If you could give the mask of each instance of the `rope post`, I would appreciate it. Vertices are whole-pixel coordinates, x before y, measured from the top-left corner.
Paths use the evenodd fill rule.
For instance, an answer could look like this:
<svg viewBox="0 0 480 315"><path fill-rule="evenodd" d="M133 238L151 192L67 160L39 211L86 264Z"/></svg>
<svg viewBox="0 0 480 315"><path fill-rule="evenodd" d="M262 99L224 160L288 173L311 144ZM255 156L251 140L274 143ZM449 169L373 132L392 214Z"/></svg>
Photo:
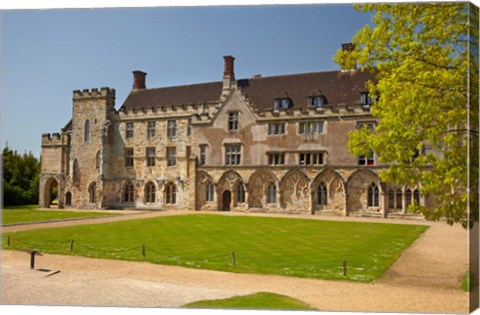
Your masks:
<svg viewBox="0 0 480 315"><path fill-rule="evenodd" d="M347 274L347 262L345 259L343 262L343 275L346 276Z"/></svg>
<svg viewBox="0 0 480 315"><path fill-rule="evenodd" d="M73 251L74 240L72 239L70 242L70 251Z"/></svg>
<svg viewBox="0 0 480 315"><path fill-rule="evenodd" d="M7 246L10 247L10 235L8 235L7 238Z"/></svg>
<svg viewBox="0 0 480 315"><path fill-rule="evenodd" d="M145 245L142 245L142 256L145 257L146 256L145 253Z"/></svg>
<svg viewBox="0 0 480 315"><path fill-rule="evenodd" d="M233 252L231 253L232 261L232 265L235 266L235 253Z"/></svg>

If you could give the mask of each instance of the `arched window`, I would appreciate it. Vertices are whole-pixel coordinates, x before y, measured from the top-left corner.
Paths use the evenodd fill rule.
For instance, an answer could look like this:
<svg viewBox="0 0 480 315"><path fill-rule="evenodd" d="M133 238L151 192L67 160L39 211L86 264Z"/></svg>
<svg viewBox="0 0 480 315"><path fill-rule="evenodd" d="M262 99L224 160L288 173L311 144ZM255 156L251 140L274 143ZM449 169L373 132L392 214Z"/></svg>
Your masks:
<svg viewBox="0 0 480 315"><path fill-rule="evenodd" d="M317 204L320 205L327 205L328 200L327 202L328 194L327 187L324 182L321 182L317 189Z"/></svg>
<svg viewBox="0 0 480 315"><path fill-rule="evenodd" d="M421 204L420 203L420 194L418 189L416 189L413 191L413 195L414 203L417 205Z"/></svg>
<svg viewBox="0 0 480 315"><path fill-rule="evenodd" d="M101 168L100 167L100 151L98 151L96 155L96 157L95 164L97 169Z"/></svg>
<svg viewBox="0 0 480 315"><path fill-rule="evenodd" d="M245 190L243 185L244 184L240 182L237 187L236 194L236 199L237 203L244 203L245 201Z"/></svg>
<svg viewBox="0 0 480 315"><path fill-rule="evenodd" d="M374 183L373 183L369 186L368 191L368 207L379 207L379 190L376 184Z"/></svg>
<svg viewBox="0 0 480 315"><path fill-rule="evenodd" d="M73 163L72 174L72 181L76 184L78 184L80 180L80 171L78 161L76 158Z"/></svg>
<svg viewBox="0 0 480 315"><path fill-rule="evenodd" d="M211 182L207 182L209 183L205 186L205 200L208 201L213 201L214 199L214 186Z"/></svg>
<svg viewBox="0 0 480 315"><path fill-rule="evenodd" d="M401 189L397 189L396 194L396 208L398 209L402 209L403 199L402 201L403 197L402 191Z"/></svg>
<svg viewBox="0 0 480 315"><path fill-rule="evenodd" d="M123 191L123 202L133 202L134 200L134 186L132 182L129 182L125 183Z"/></svg>
<svg viewBox="0 0 480 315"><path fill-rule="evenodd" d="M176 194L177 190L175 184L171 183L167 183L165 187L165 203L168 205L176 204Z"/></svg>
<svg viewBox="0 0 480 315"><path fill-rule="evenodd" d="M395 209L395 191L392 189L390 189L388 193L388 205L389 209Z"/></svg>
<svg viewBox="0 0 480 315"><path fill-rule="evenodd" d="M88 189L89 197L89 202L91 203L95 203L96 201L96 183L94 182L92 183L91 183Z"/></svg>
<svg viewBox="0 0 480 315"><path fill-rule="evenodd" d="M148 182L145 186L145 203L155 203L155 194L156 190L155 185L153 182Z"/></svg>
<svg viewBox="0 0 480 315"><path fill-rule="evenodd" d="M275 204L277 201L277 191L275 183L271 182L268 187L267 190L267 204Z"/></svg>
<svg viewBox="0 0 480 315"><path fill-rule="evenodd" d="M72 196L71 192L67 192L65 196L65 205L70 206L71 206L72 198Z"/></svg>
<svg viewBox="0 0 480 315"><path fill-rule="evenodd" d="M84 127L84 142L88 142L90 138L90 124L88 118L85 122Z"/></svg>
<svg viewBox="0 0 480 315"><path fill-rule="evenodd" d="M411 189L407 189L405 192L406 204L407 209L412 203L412 193Z"/></svg>

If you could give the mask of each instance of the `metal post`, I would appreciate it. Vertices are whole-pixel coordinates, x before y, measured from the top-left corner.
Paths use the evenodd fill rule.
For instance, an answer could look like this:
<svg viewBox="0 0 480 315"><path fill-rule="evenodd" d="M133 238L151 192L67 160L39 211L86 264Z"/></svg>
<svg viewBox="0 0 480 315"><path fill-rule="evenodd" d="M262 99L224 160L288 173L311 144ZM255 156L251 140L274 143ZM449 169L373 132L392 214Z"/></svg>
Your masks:
<svg viewBox="0 0 480 315"><path fill-rule="evenodd" d="M30 253L31 257L30 262L30 269L34 270L32 269L34 269L35 261L35 253L36 255L37 251L31 251Z"/></svg>
<svg viewBox="0 0 480 315"><path fill-rule="evenodd" d="M142 256L145 257L145 245L142 245Z"/></svg>
<svg viewBox="0 0 480 315"><path fill-rule="evenodd" d="M347 274L347 262L345 259L343 262L343 275L346 276Z"/></svg>
<svg viewBox="0 0 480 315"><path fill-rule="evenodd" d="M74 240L72 239L70 242L70 251L73 251Z"/></svg>
<svg viewBox="0 0 480 315"><path fill-rule="evenodd" d="M231 253L232 257L232 265L235 266L235 253L233 252Z"/></svg>

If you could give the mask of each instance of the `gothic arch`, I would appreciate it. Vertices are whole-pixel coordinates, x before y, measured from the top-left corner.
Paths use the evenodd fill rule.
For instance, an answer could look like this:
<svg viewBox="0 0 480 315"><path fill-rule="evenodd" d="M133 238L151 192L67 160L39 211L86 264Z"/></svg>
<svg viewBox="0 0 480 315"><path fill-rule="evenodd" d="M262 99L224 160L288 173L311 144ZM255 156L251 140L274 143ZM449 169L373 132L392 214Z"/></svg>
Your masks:
<svg viewBox="0 0 480 315"><path fill-rule="evenodd" d="M267 194L267 189L270 183L274 183L277 187L279 182L277 178L271 171L265 170L257 170L250 176L248 184L248 200L247 200L249 207L255 207L260 208L266 206L267 202L266 198Z"/></svg>
<svg viewBox="0 0 480 315"><path fill-rule="evenodd" d="M51 208L53 200L58 200L60 196L59 191L60 187L59 182L56 178L52 177L49 177L45 183L44 194L44 203L43 207L47 208Z"/></svg>
<svg viewBox="0 0 480 315"><path fill-rule="evenodd" d="M283 208L288 209L309 209L310 205L310 182L307 176L302 172L298 170L291 170L284 175L281 182L281 203Z"/></svg>
<svg viewBox="0 0 480 315"><path fill-rule="evenodd" d="M347 190L347 212L362 211L379 211L382 206L381 197L382 186L378 177L375 173L370 170L366 169L356 170L348 179L346 184ZM369 189L372 184L374 184L377 186L379 195L379 201L378 206L369 206Z"/></svg>
<svg viewBox="0 0 480 315"><path fill-rule="evenodd" d="M199 210L208 208L210 209L211 207L210 202L206 200L206 190L209 183L214 184L213 178L206 172L204 171L198 171L196 175L196 209Z"/></svg>
<svg viewBox="0 0 480 315"><path fill-rule="evenodd" d="M318 210L339 211L343 212L345 208L345 182L341 175L335 171L331 169L326 169L318 174L312 182L311 188L312 194L312 200L313 210ZM327 191L326 202L323 202L323 204L319 204L319 187L321 183L324 183Z"/></svg>
<svg viewBox="0 0 480 315"><path fill-rule="evenodd" d="M221 210L227 207L226 203L229 203L229 208L237 206L238 196L237 197L239 184L244 187L244 181L240 174L235 171L231 170L226 170L222 175L217 184L216 191L217 192L218 210ZM226 190L230 192L230 201L224 199L225 194Z"/></svg>

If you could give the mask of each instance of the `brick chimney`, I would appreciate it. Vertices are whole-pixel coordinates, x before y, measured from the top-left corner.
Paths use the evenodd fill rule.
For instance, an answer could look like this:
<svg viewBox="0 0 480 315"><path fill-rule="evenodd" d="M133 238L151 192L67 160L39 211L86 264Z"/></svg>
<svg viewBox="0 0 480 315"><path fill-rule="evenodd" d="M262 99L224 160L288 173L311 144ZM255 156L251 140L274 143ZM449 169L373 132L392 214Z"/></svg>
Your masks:
<svg viewBox="0 0 480 315"><path fill-rule="evenodd" d="M343 43L342 45L341 43L342 51L346 51L351 52L353 51L355 47L353 43Z"/></svg>
<svg viewBox="0 0 480 315"><path fill-rule="evenodd" d="M145 81L146 83L146 77L147 73L137 70L133 72L134 79L133 84L133 90L138 90L145 89L146 87Z"/></svg>
<svg viewBox="0 0 480 315"><path fill-rule="evenodd" d="M224 67L223 86L223 90L229 90L232 88L232 84L235 82L234 71L234 62L235 58L232 56L228 55L223 57L224 59Z"/></svg>

